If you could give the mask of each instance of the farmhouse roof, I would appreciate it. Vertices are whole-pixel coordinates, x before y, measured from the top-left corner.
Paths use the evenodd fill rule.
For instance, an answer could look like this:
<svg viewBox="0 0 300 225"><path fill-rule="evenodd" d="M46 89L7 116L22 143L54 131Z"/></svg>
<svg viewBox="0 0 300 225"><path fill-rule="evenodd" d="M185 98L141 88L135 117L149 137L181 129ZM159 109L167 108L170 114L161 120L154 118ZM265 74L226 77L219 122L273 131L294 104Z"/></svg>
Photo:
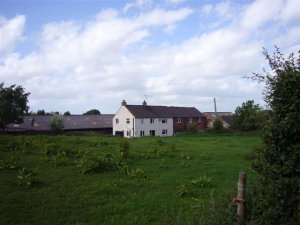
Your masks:
<svg viewBox="0 0 300 225"><path fill-rule="evenodd" d="M64 123L64 130L89 130L107 128L112 128L112 123L113 115L109 114L103 114L101 115L78 115L62 116ZM50 123L53 115L44 115L46 116L38 115L40 116L34 115L24 116L23 123L19 124L9 124L6 128L16 128L33 131L50 131Z"/></svg>
<svg viewBox="0 0 300 225"><path fill-rule="evenodd" d="M151 106L147 105L143 104L145 105L126 105L126 107L131 113L131 114L137 118L167 118L186 117L203 117L203 114L198 110L194 107L184 107L164 106Z"/></svg>

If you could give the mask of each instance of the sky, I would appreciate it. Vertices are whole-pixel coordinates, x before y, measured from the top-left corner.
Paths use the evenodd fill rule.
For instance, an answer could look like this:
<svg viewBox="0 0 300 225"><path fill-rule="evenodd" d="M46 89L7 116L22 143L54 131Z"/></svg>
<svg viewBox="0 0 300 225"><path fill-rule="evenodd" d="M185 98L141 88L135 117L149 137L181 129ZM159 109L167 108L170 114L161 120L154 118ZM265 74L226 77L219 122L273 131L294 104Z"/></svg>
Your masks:
<svg viewBox="0 0 300 225"><path fill-rule="evenodd" d="M243 78L254 73L263 73L263 69L269 69L261 50L264 46L271 54L276 44L286 55L300 51L300 0L257 0L253 1L181 0L54 0L0 0L0 83L4 81L4 86L15 84L23 86L30 93L28 105L33 112L43 108L46 112L57 111L62 113L69 111L73 114L81 114L96 107L103 114L116 113L123 99L129 104L141 104L146 98L148 105L185 106L198 108L201 112L214 111L213 98L217 98L217 111L232 112L245 101L252 100L265 107L262 93L264 88L262 84Z"/></svg>

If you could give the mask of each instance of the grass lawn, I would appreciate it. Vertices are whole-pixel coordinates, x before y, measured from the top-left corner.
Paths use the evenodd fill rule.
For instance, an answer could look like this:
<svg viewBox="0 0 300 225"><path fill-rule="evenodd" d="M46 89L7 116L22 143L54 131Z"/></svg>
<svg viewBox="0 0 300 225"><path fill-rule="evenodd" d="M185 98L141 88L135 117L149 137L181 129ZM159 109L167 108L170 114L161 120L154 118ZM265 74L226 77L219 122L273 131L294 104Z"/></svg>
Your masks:
<svg viewBox="0 0 300 225"><path fill-rule="evenodd" d="M128 139L129 154L126 158L126 152L120 157L120 142L126 151L126 145L123 138L91 134L75 135L61 135L57 136L47 135L24 136L0 135L0 224L133 224L166 224L166 219L171 211L179 211L186 217L191 218L200 202L205 205L209 201L211 193L215 195L224 195L235 190L239 171L247 171L249 185L256 181L250 166L251 162L247 158L253 147L261 142L260 138L256 135L236 134L203 134L183 135L162 138L150 137Z"/></svg>

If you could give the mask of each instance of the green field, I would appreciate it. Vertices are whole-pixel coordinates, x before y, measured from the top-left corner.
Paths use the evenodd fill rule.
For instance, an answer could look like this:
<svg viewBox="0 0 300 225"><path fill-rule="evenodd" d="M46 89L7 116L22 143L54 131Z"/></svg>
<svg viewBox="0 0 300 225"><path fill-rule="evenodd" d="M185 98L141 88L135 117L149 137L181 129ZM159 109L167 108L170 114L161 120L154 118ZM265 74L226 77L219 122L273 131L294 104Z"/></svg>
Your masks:
<svg viewBox="0 0 300 225"><path fill-rule="evenodd" d="M120 142L126 151L126 144L122 138L92 134L54 136L50 135L18 136L0 135L0 224L138 224L166 224L170 219L171 212L180 213L183 217L192 219L200 202L202 206L208 204L211 194L225 196L230 192L235 190L239 171L247 171L249 185L256 181L250 166L249 154L254 146L259 144L261 140L258 135L236 134L209 134L203 133L162 138L150 137L128 139L129 154L126 158L126 152L120 153ZM228 204L232 199L228 198Z"/></svg>

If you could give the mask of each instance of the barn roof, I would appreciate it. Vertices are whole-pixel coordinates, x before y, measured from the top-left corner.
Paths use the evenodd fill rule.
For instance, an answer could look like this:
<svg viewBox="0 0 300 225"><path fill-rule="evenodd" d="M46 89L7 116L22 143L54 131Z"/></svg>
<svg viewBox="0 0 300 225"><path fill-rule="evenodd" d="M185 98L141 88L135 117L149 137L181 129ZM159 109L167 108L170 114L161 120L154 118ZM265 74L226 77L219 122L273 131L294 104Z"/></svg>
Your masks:
<svg viewBox="0 0 300 225"><path fill-rule="evenodd" d="M166 118L187 117L203 117L203 114L198 110L194 107L184 107L164 106L158 106L138 105L126 105L126 107L131 113L133 115L137 118Z"/></svg>
<svg viewBox="0 0 300 225"><path fill-rule="evenodd" d="M112 120L114 115L110 114L104 114L102 115L78 115L62 116L64 123L64 130L91 130L107 128L112 128ZM16 128L34 131L50 131L50 123L53 115L49 115L41 116L33 115L31 116L24 116L23 123L19 124L9 124L6 128Z"/></svg>

